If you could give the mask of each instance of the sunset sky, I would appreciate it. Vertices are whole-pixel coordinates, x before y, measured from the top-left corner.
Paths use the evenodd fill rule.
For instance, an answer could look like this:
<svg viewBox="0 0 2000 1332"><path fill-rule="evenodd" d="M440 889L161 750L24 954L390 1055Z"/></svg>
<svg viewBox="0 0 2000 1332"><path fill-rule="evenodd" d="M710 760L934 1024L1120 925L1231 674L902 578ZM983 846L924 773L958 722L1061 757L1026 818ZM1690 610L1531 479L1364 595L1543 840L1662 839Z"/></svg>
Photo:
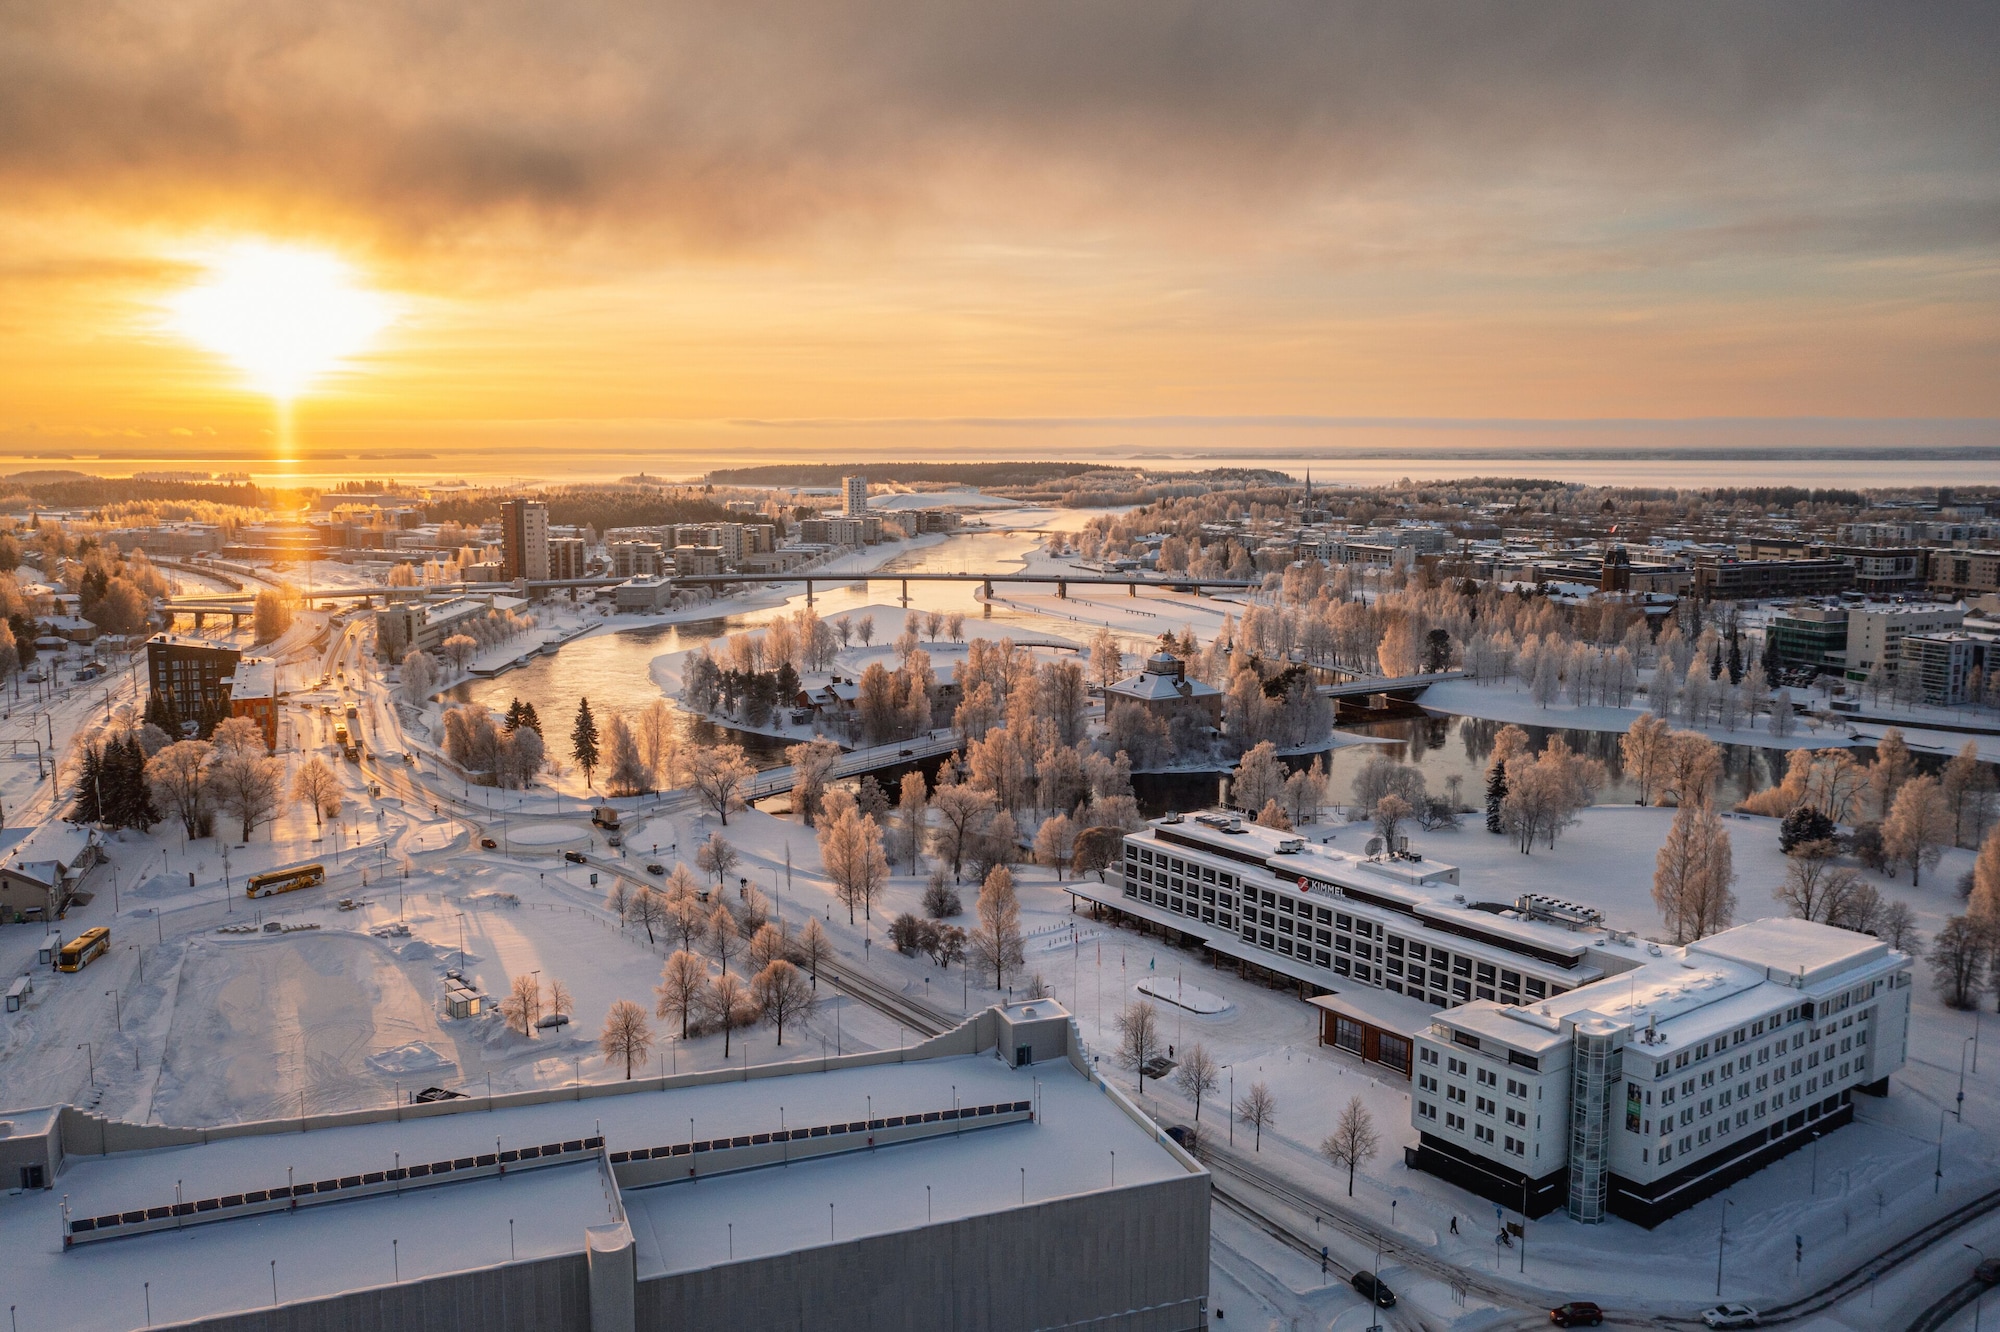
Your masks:
<svg viewBox="0 0 2000 1332"><path fill-rule="evenodd" d="M63 453L149 460L265 458L276 446L273 400L240 366L191 338L177 302L256 247L324 257L388 322L296 403L298 449L430 453L541 473L589 457L610 472L760 458L1234 450L1260 455L1389 439L1836 440L2000 439L2000 5L1462 4L1143 0L614 0L272 4L238 0L0 0L0 462Z"/></svg>

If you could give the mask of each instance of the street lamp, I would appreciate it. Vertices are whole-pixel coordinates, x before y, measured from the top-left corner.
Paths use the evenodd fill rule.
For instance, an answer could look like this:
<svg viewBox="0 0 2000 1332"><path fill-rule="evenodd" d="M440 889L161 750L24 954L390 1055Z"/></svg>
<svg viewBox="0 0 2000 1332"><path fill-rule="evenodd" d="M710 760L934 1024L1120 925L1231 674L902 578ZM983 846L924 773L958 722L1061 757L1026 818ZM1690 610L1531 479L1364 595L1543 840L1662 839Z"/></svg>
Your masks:
<svg viewBox="0 0 2000 1332"><path fill-rule="evenodd" d="M1975 1038L1967 1037L1961 1042L1961 1067L1954 1111L1955 1118L1962 1123L1962 1110L1965 1097L1964 1087L1965 1083L1967 1053Z"/></svg>
<svg viewBox="0 0 2000 1332"><path fill-rule="evenodd" d="M1732 1200L1724 1198L1724 1206L1719 1215L1718 1249L1716 1285L1716 1297L1720 1298L1722 1291L1723 1256L1726 1231L1727 1210L1734 1205Z"/></svg>
<svg viewBox="0 0 2000 1332"><path fill-rule="evenodd" d="M1975 1323L1974 1332L1980 1332L1983 1309L1984 1284L1983 1280L1975 1300ZM1980 1265L1983 1269L1986 1262L1986 1256L1981 1248L1966 1242L1963 1246L1976 1253L1980 1260Z"/></svg>

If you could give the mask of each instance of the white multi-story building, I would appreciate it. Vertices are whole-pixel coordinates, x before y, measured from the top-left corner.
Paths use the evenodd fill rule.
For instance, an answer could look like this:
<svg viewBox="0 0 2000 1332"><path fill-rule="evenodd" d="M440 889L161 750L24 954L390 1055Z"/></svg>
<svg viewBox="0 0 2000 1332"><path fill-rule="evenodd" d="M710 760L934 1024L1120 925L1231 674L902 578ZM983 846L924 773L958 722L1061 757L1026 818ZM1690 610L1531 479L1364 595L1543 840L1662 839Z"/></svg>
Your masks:
<svg viewBox="0 0 2000 1332"><path fill-rule="evenodd" d="M1967 701L1969 680L1985 644L1971 635L1962 633L1906 633L1900 643L1899 691L1916 701L1937 706L1956 706Z"/></svg>
<svg viewBox="0 0 2000 1332"><path fill-rule="evenodd" d="M1893 678L1902 660L1901 641L1905 635L1936 634L1958 629L1963 623L1966 611L1960 605L1883 603L1854 606L1848 611L1848 633L1845 663L1849 680L1866 680L1878 671Z"/></svg>
<svg viewBox="0 0 2000 1332"><path fill-rule="evenodd" d="M1480 1000L1436 1013L1418 1036L1411 1116L1420 1144L1407 1152L1409 1163L1532 1216L1565 1206L1576 1219L1592 1223L1614 1214L1650 1227L1852 1118L1853 1093L1886 1094L1888 1077L1906 1061L1911 958L1873 937L1798 919L1770 919L1739 926L1679 949L1615 938L1608 949L1636 956L1637 967L1539 1002L1516 1004Z"/></svg>
<svg viewBox="0 0 2000 1332"><path fill-rule="evenodd" d="M865 476L844 476L841 483L844 502L844 513L850 517L861 517L866 515L867 511L868 482Z"/></svg>
<svg viewBox="0 0 2000 1332"><path fill-rule="evenodd" d="M1100 885L1081 878L1069 887L1075 896L1225 959L1302 983L1325 998L1329 1027L1341 1020L1366 1033L1366 1056L1407 1075L1411 1072L1410 1037L1435 1009L1480 999L1517 1004L1540 1002L1637 963L1612 947L1596 912L1540 896L1495 903L1468 899L1455 867L1422 857L1355 854L1225 814L1156 820L1124 838L1122 873ZM1365 831L1344 832L1359 843Z"/></svg>

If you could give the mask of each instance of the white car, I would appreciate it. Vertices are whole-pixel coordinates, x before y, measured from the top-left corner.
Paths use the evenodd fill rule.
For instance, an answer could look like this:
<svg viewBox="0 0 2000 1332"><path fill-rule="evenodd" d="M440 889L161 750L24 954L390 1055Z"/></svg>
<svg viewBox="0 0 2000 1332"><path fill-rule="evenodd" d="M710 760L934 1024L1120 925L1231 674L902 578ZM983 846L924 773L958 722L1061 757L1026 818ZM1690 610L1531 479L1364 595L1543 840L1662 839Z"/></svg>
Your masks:
<svg viewBox="0 0 2000 1332"><path fill-rule="evenodd" d="M1757 1326L1759 1314L1747 1305L1731 1303L1717 1306L1701 1314L1703 1324L1710 1328L1744 1328Z"/></svg>

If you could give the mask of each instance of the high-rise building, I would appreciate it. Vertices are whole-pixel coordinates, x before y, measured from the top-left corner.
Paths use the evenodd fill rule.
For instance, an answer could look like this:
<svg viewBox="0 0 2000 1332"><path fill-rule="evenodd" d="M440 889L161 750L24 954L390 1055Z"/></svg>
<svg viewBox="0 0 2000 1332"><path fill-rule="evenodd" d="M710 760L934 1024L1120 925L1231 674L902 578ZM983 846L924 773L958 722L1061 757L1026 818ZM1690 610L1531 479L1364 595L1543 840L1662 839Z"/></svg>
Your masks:
<svg viewBox="0 0 2000 1332"><path fill-rule="evenodd" d="M509 500L502 503L502 539L504 572L508 580L544 581L549 578L549 542L547 508L543 502L524 500Z"/></svg>
<svg viewBox="0 0 2000 1332"><path fill-rule="evenodd" d="M549 576L556 580L573 580L583 578L586 564L586 546L582 539L574 537L560 537L549 540Z"/></svg>
<svg viewBox="0 0 2000 1332"><path fill-rule="evenodd" d="M845 506L844 513L849 516L857 517L866 514L868 487L867 478L863 476L847 476L842 478L842 490Z"/></svg>

